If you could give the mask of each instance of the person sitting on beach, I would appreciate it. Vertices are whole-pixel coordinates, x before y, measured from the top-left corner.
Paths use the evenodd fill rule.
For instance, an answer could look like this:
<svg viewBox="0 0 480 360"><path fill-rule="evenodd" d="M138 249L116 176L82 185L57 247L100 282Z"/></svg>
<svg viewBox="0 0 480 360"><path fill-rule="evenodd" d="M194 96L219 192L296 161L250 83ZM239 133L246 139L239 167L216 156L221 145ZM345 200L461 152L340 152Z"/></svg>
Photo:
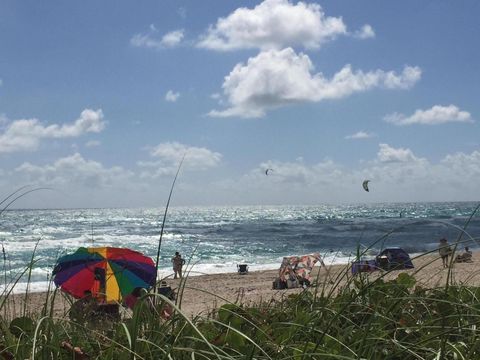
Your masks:
<svg viewBox="0 0 480 360"><path fill-rule="evenodd" d="M142 300L144 305L147 309L146 313L148 314L155 313L159 314L162 319L168 320L172 316L173 312L173 308L167 303L161 302L159 308L155 306L155 304L151 296L144 296L142 299L142 295L147 294L146 289L139 287L137 287L128 295L124 299L124 304L133 310L138 307L140 307L140 300Z"/></svg>
<svg viewBox="0 0 480 360"><path fill-rule="evenodd" d="M124 298L124 303L128 308L133 309L138 301L142 294L142 289L144 289L140 287L136 287L133 291Z"/></svg>
<svg viewBox="0 0 480 360"><path fill-rule="evenodd" d="M90 290L86 290L83 297L72 304L69 314L71 320L76 322L83 323L93 318L94 314L98 307L97 300L92 296L92 292Z"/></svg>
<svg viewBox="0 0 480 360"><path fill-rule="evenodd" d="M173 264L174 278L175 279L178 277L182 278L182 268L185 263L185 261L181 256L179 252L176 252L174 257L171 260Z"/></svg>
<svg viewBox="0 0 480 360"><path fill-rule="evenodd" d="M446 238L441 238L443 239L440 239L439 253L441 257L443 267L446 268L449 266L448 262L448 258L452 251L450 247Z"/></svg>
<svg viewBox="0 0 480 360"><path fill-rule="evenodd" d="M464 262L472 262L472 251L470 251L468 245L465 249L464 253L462 254L457 255L455 261L459 263Z"/></svg>

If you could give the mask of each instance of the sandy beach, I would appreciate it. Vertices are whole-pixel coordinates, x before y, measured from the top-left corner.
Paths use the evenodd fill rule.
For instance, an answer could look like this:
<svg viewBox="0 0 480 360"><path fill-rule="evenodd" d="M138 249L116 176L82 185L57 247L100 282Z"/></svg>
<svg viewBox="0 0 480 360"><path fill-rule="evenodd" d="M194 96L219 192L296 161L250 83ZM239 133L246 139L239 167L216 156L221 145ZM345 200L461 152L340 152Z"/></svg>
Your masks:
<svg viewBox="0 0 480 360"><path fill-rule="evenodd" d="M278 276L278 270L270 270L268 271L251 272L247 275L241 275L234 273L209 275L187 278L181 306L186 313L193 315L206 312L228 301L233 302L238 301L245 304L253 304L262 301L278 300L293 293L302 291L302 289L272 290L272 281ZM415 268L407 270L397 271L392 271L385 276L386 281L396 278L400 272L405 272L414 275L418 285L427 288L431 288L443 286L447 279L448 269L444 269L440 258L436 254L423 256L413 260ZM317 281L320 287L328 290L334 285L343 286L348 280L351 275L347 265L336 265L323 268L317 264L312 271L312 280ZM451 269L452 280L457 283L473 285L480 285L480 253L473 254L473 263L455 263ZM386 274L380 270L369 274L372 279ZM171 280L167 282L173 287L178 284L177 280Z"/></svg>
<svg viewBox="0 0 480 360"><path fill-rule="evenodd" d="M206 315L223 304L230 302L234 303L253 304L263 301L280 300L284 297L304 289L272 290L272 283L278 274L278 270L248 272L247 276L233 273L192 276L186 276L183 280L177 279L166 279L167 284L177 291L177 303L184 313L191 317L198 315ZM372 272L368 275L372 280L379 276L384 276L386 281L396 278L401 271L414 275L418 285L426 288L443 287L447 280L448 269L444 269L438 255L432 254L413 259L414 269L398 271L393 271L387 274L381 271ZM312 271L312 280L316 281L320 287L329 290L333 287L343 286L351 275L346 265L336 265L323 268L317 264ZM480 253L475 252L471 263L454 263L450 273L452 281L458 284L480 285ZM46 302L47 293L29 293L26 313L39 314ZM54 303L54 313L60 317L67 316L71 300L61 292L57 292ZM25 294L17 294L8 298L7 308L18 314L23 313ZM179 290L183 287L183 293Z"/></svg>

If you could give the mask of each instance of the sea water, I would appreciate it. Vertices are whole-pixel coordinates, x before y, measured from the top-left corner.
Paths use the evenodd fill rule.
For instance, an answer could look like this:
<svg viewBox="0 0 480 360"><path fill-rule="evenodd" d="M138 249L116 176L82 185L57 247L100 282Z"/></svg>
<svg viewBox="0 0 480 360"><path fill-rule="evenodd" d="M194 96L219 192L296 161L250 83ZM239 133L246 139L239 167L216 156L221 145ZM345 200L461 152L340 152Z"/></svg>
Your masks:
<svg viewBox="0 0 480 360"><path fill-rule="evenodd" d="M188 263L186 269L191 275L235 272L237 264L247 263L250 270L277 269L284 256L306 254L319 251L327 264L347 263L353 260L360 251L372 256L383 248L398 245L411 254L416 254L436 250L440 238L445 237L452 243L462 234L462 246L467 245L474 249L478 247L480 228L480 215L475 212L478 203L471 202L443 203L362 204L346 205L294 206L190 207L171 207L168 211L160 251L159 271L162 277L171 274L171 258L178 250ZM126 247L140 252L156 260L164 209L73 209L51 210L6 210L0 217L0 240L3 254L0 277L0 291L17 280L14 292L24 291L27 283L31 291L45 290L51 281L53 267L60 256L74 252L78 247ZM33 259L33 265L29 271L20 277Z"/></svg>

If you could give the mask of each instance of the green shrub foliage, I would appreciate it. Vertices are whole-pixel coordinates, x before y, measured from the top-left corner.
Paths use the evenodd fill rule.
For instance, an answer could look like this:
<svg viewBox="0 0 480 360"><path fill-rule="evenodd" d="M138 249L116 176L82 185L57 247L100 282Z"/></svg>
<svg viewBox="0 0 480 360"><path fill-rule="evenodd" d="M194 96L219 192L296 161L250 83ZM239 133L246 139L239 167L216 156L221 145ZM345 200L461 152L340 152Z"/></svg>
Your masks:
<svg viewBox="0 0 480 360"><path fill-rule="evenodd" d="M0 353L0 358L72 359L78 357L64 343L77 347L90 358L103 359L369 359L480 359L479 323L480 317L480 288L463 285L426 289L416 285L414 276L401 272L395 280L371 279L367 276L355 278L331 296L311 288L300 293L287 296L281 301L245 306L238 304L225 304L214 313L190 319L177 308L173 316L167 320L157 315L164 304L160 301L156 308L140 307L130 316L121 320L90 321L86 323L73 322L69 317L55 317L51 315L36 318L20 317L8 322L2 319Z"/></svg>

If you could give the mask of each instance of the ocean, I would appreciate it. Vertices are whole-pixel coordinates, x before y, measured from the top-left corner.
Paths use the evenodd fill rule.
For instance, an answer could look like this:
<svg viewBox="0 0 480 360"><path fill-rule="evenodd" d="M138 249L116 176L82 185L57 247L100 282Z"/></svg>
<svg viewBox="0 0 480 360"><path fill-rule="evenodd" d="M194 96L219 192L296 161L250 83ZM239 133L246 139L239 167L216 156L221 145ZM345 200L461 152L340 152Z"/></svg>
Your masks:
<svg viewBox="0 0 480 360"><path fill-rule="evenodd" d="M171 207L168 212L162 241L159 271L163 277L171 273L171 258L178 250L187 261L190 275L235 272L237 264L247 263L250 270L278 269L283 256L320 252L327 264L339 264L351 262L359 249L372 256L385 247L398 246L413 255L437 249L439 238L446 237L452 244L467 226L462 238L473 249L479 249L480 215L475 212L478 202L450 202L444 203L354 204L349 205L288 206L188 207ZM124 247L139 251L151 257L155 262L164 209L160 208L145 209L74 209L52 210L6 210L0 217L0 238L3 254L0 290L11 285L34 258L29 285L30 291L39 291L47 289L56 260L61 256L73 252L79 247L103 246ZM26 274L15 285L14 292L24 291L27 283Z"/></svg>

